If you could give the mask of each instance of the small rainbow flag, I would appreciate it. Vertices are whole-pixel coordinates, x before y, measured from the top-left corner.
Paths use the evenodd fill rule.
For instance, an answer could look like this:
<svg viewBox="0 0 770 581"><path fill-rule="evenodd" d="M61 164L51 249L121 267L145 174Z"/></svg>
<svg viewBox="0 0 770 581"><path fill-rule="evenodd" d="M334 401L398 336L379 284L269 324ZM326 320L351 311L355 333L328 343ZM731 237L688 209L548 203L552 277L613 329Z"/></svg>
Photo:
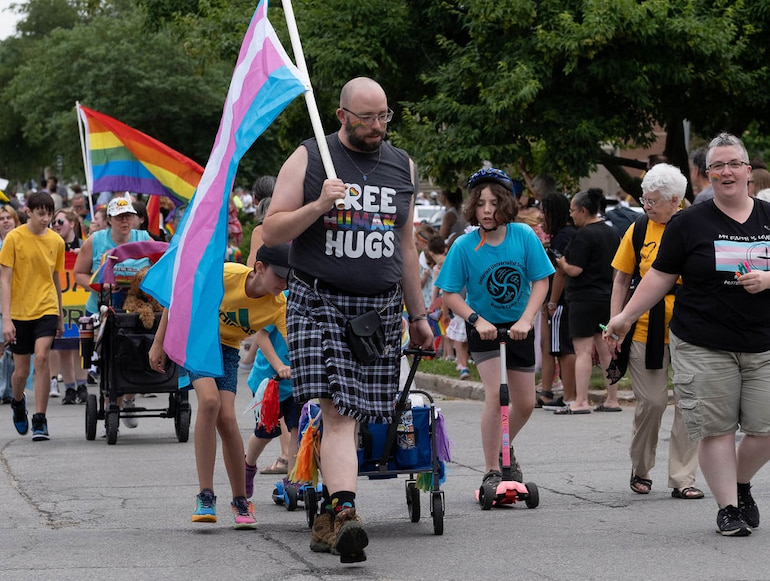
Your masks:
<svg viewBox="0 0 770 581"><path fill-rule="evenodd" d="M77 111L86 131L81 133L88 186L92 193L107 191L128 191L136 193L168 196L177 205L188 204L205 170L197 163L155 139L113 118L85 107L77 103Z"/></svg>

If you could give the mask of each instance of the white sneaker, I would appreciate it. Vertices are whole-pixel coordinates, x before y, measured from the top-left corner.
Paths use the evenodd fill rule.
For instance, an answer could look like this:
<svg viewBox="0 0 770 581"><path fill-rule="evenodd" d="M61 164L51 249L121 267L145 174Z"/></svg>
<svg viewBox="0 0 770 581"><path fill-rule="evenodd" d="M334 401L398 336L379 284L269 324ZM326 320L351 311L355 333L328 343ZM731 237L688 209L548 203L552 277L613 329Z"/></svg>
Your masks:
<svg viewBox="0 0 770 581"><path fill-rule="evenodd" d="M58 381L56 377L51 378L50 386L49 397L57 398L60 397L60 391L58 385Z"/></svg>
<svg viewBox="0 0 770 581"><path fill-rule="evenodd" d="M138 418L134 416L130 417L123 417L123 424L128 428L132 429L138 427ZM135 407L135 403L133 399L129 400L124 398L122 406L122 411L130 413L130 410Z"/></svg>

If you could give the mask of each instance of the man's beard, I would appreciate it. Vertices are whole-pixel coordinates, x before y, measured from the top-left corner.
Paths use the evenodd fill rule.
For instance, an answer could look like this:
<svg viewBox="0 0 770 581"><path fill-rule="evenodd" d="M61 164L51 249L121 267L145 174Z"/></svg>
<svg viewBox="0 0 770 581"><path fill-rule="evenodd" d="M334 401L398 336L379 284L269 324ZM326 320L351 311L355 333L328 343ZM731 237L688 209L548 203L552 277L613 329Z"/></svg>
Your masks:
<svg viewBox="0 0 770 581"><path fill-rule="evenodd" d="M363 152L371 153L378 150L384 138L385 132L374 132L376 131L368 127L368 135L366 136L378 135L382 138L380 142L375 145L358 136L354 127L350 123L346 122L345 127L345 131L348 142L353 148Z"/></svg>

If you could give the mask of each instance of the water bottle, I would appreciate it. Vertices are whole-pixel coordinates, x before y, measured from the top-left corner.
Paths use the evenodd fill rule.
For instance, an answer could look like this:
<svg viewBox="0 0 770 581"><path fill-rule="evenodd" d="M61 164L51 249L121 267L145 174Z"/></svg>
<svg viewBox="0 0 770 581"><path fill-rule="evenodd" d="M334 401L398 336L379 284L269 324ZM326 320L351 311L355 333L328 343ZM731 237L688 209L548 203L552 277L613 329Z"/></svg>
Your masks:
<svg viewBox="0 0 770 581"><path fill-rule="evenodd" d="M92 362L92 356L94 348L94 334L93 319L87 316L83 316L78 319L79 327L79 353L81 360L81 365L83 369L90 369Z"/></svg>

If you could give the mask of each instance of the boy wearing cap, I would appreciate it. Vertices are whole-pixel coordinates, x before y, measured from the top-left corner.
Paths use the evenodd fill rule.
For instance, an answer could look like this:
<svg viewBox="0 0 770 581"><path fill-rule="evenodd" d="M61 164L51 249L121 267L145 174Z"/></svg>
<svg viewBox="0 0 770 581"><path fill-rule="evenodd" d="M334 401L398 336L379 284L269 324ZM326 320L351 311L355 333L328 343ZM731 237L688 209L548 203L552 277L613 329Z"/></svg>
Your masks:
<svg viewBox="0 0 770 581"><path fill-rule="evenodd" d="M196 393L198 404L194 434L196 462L200 491L196 498L196 508L191 518L192 522L216 522L216 499L213 488L213 483L218 431L222 441L223 455L233 497L231 504L237 529L256 529L254 506L246 497L244 449L234 407L238 378L239 346L243 339L270 325L275 325L284 337L286 336L286 300L284 293L289 267L288 259L289 244L283 244L270 248L263 246L259 249L253 269L239 263L224 263L224 294L219 311L219 329L225 375L215 378L184 370L180 385L188 378ZM161 372L164 368L166 357L163 347L167 326L174 323L168 320L168 310L164 309L160 324L149 353L150 366Z"/></svg>
<svg viewBox="0 0 770 581"><path fill-rule="evenodd" d="M54 210L53 198L46 192L37 192L31 195L27 203L28 221L7 234L0 251L0 276L3 340L11 345L15 367L12 377L13 398L12 407L14 427L23 436L29 429L24 390L30 371L31 354L35 355L34 391L36 412L32 418L33 441L49 440L46 415L49 393L49 369L48 358L54 337L63 335L62 302L60 273L64 268L64 240L49 227Z"/></svg>

